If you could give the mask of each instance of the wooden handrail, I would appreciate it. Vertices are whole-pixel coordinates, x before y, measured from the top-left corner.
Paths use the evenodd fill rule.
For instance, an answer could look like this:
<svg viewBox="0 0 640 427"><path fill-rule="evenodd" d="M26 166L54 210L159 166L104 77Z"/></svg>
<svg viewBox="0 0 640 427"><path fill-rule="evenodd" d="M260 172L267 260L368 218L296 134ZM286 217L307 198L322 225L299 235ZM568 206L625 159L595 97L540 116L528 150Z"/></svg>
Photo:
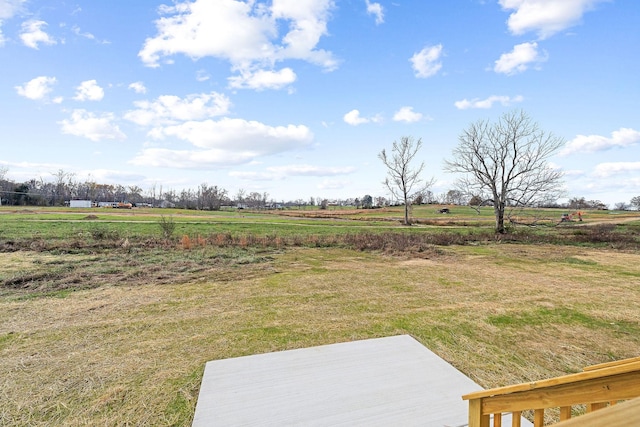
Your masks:
<svg viewBox="0 0 640 427"><path fill-rule="evenodd" d="M606 407L608 403L640 397L640 357L587 368L584 372L538 381L480 391L465 395L461 398L469 401L469 427L489 427L490 415L494 414L494 420L501 414L507 412L515 413L519 418L519 411L534 409L534 426L543 426L544 409L555 407L561 407L561 421L571 417L571 406L579 404L588 404L588 411ZM514 425L519 425L519 419L514 421Z"/></svg>
<svg viewBox="0 0 640 427"><path fill-rule="evenodd" d="M598 364L585 367L582 371L589 371L606 368L611 367L618 366L635 362L640 362L640 356L638 357L630 358L626 359Z"/></svg>

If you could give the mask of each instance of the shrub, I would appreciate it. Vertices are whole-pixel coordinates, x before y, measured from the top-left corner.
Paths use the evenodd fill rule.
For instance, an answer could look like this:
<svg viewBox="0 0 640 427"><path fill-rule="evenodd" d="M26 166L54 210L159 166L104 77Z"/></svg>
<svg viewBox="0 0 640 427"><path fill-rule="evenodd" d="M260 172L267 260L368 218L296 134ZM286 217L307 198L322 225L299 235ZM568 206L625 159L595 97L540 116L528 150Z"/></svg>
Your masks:
<svg viewBox="0 0 640 427"><path fill-rule="evenodd" d="M175 230L176 225L172 217L168 217L168 218L163 215L162 215L160 219L159 225L161 229L162 235L165 239L170 239L172 236Z"/></svg>

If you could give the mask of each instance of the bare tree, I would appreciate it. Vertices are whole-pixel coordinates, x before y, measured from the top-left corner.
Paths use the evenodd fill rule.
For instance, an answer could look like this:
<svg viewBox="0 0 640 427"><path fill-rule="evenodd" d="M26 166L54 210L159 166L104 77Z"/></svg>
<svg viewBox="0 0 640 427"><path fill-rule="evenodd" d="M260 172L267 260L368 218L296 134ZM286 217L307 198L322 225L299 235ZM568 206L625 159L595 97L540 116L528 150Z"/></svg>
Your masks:
<svg viewBox="0 0 640 427"><path fill-rule="evenodd" d="M453 152L453 159L445 162L445 170L463 174L458 183L459 187L468 194L479 195L493 205L495 216L495 230L499 233L505 233L505 211L509 208L517 208L535 205L540 199L562 194L562 172L550 167L547 161L564 143L563 139L543 131L523 112L505 113L495 124L482 120L470 125L459 137L459 143Z"/></svg>
<svg viewBox="0 0 640 427"><path fill-rule="evenodd" d="M75 173L67 172L60 168L56 173L50 173L54 176L55 194L52 205L64 205L65 199L70 199L72 194L72 188L74 185L73 178L75 175Z"/></svg>
<svg viewBox="0 0 640 427"><path fill-rule="evenodd" d="M411 225L409 213L412 202L417 195L423 192L433 185L434 179L424 182L420 176L423 171L425 166L424 162L420 163L417 167L413 167L412 162L422 146L422 139L415 141L413 137L404 136L400 138L400 142L394 141L391 152L389 155L384 148L378 156L387 168L387 177L383 183L394 197L400 200L405 204L403 225Z"/></svg>

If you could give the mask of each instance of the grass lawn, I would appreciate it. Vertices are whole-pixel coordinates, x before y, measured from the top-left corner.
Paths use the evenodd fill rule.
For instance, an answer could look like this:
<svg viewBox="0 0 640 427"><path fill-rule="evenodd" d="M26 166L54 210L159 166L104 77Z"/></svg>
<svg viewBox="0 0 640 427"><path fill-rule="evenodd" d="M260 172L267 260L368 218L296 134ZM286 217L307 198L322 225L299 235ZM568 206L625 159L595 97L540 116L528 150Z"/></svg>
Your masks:
<svg viewBox="0 0 640 427"><path fill-rule="evenodd" d="M101 225L118 230L115 244L104 250L98 246L74 247L71 242L92 241L91 234L58 236L41 222L18 217L0 224L0 241L27 239L29 234L14 224L27 223L54 238L70 241L68 248L56 246L55 250L29 250L27 244L16 251L0 251L0 425L190 425L205 362L210 360L398 334L409 334L486 388L539 379L576 371L587 365L640 355L640 254L636 249L615 250L605 246L481 242L462 245L431 246L425 251L389 254L379 251L362 251L338 246L230 247L203 245L186 249L177 233L171 244L148 246L122 245L121 240L158 232L157 217L137 231L136 224L123 228L107 216ZM83 220L69 221L61 218L55 221L65 233ZM296 220L276 218L289 224L285 229L305 228Z"/></svg>

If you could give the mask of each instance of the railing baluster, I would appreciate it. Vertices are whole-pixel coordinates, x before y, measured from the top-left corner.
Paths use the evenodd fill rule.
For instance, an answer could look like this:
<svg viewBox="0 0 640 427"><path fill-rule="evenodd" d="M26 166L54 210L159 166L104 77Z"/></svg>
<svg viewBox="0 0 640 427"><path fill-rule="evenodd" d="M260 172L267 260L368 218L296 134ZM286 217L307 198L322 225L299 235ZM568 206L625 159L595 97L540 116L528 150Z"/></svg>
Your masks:
<svg viewBox="0 0 640 427"><path fill-rule="evenodd" d="M520 411L517 411L512 413L512 427L521 427L521 416L522 416Z"/></svg>
<svg viewBox="0 0 640 427"><path fill-rule="evenodd" d="M572 414L572 410L571 406L567 406L565 407L561 407L560 410L560 421L567 420L571 418Z"/></svg>
<svg viewBox="0 0 640 427"><path fill-rule="evenodd" d="M534 412L534 427L543 427L544 425L544 409L536 409Z"/></svg>
<svg viewBox="0 0 640 427"><path fill-rule="evenodd" d="M495 413L494 415L493 413L494 419L493 427L501 427L502 425L501 420L502 422L502 414L500 413Z"/></svg>
<svg viewBox="0 0 640 427"><path fill-rule="evenodd" d="M591 403L587 405L587 413L600 409L607 407L607 403L605 402L601 402L603 403Z"/></svg>

